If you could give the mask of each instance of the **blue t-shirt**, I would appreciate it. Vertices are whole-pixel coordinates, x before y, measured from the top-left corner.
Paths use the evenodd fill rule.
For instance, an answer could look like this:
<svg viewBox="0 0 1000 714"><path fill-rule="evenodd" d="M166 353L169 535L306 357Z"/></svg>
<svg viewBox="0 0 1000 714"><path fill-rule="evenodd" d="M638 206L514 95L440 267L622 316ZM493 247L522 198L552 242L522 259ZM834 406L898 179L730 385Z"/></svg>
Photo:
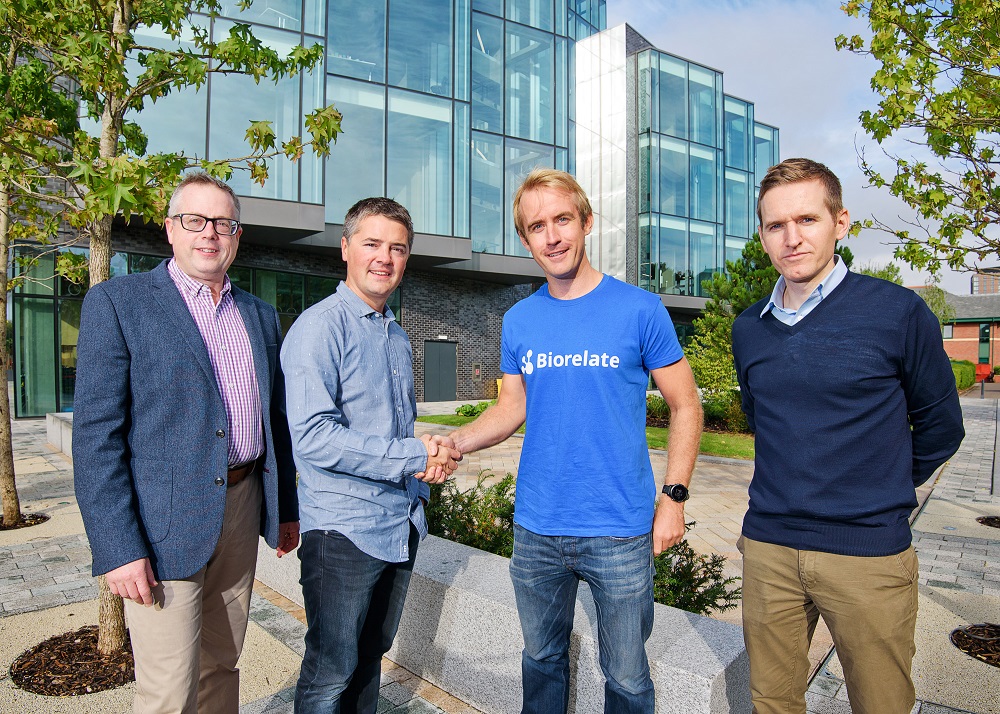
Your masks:
<svg viewBox="0 0 1000 714"><path fill-rule="evenodd" d="M656 495L645 435L645 395L649 371L677 362L684 356L668 313L656 295L605 275L597 288L577 299L553 299L545 286L507 311L503 322L501 368L505 374L523 374L526 388L526 433L518 471L514 521L526 529L543 535L602 536L630 537L650 532Z"/></svg>

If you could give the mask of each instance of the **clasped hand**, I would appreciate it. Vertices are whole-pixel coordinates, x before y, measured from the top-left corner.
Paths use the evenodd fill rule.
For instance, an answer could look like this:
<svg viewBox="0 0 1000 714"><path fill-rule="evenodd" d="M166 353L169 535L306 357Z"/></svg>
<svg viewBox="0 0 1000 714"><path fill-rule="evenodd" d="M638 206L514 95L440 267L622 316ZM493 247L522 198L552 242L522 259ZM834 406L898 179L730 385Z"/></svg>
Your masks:
<svg viewBox="0 0 1000 714"><path fill-rule="evenodd" d="M450 437L442 435L425 435L420 437L428 452L427 466L424 472L416 474L416 478L430 484L437 484L442 483L457 469L458 463L462 458L461 452L457 450L455 443Z"/></svg>

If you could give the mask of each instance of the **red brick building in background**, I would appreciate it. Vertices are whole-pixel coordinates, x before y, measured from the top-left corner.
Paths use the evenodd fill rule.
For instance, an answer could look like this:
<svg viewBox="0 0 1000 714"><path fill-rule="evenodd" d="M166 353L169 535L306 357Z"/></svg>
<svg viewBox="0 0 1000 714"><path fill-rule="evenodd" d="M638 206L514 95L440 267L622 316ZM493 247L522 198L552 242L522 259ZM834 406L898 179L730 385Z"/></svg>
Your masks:
<svg viewBox="0 0 1000 714"><path fill-rule="evenodd" d="M942 326L943 342L947 354L953 360L966 360L976 364L988 364L994 367L1000 363L1000 294L954 295L946 292L948 303L955 309L955 316L952 321Z"/></svg>

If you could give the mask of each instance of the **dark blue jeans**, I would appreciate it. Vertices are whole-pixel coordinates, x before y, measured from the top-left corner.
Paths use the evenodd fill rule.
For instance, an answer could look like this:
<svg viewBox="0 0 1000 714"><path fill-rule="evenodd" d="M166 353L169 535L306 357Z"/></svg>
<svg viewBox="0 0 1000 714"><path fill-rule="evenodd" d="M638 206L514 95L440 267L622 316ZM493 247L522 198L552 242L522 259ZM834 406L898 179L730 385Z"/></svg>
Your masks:
<svg viewBox="0 0 1000 714"><path fill-rule="evenodd" d="M335 531L309 531L304 534L298 554L301 562L301 579L307 623L306 648L296 689L294 702L296 714L374 714L377 709L382 657L390 648L398 627L419 541L416 529L411 525L409 544L410 559L403 563L387 563L362 552L346 537Z"/></svg>
<svg viewBox="0 0 1000 714"><path fill-rule="evenodd" d="M523 700L522 714L559 714L566 711L569 697L569 647L579 580L585 580L590 586L597 610L599 659L605 678L605 714L652 714L654 710L654 692L644 645L651 633L653 621L653 566L651 533L631 538L546 536L536 534L515 524L515 543L510 569L525 646L522 656Z"/></svg>

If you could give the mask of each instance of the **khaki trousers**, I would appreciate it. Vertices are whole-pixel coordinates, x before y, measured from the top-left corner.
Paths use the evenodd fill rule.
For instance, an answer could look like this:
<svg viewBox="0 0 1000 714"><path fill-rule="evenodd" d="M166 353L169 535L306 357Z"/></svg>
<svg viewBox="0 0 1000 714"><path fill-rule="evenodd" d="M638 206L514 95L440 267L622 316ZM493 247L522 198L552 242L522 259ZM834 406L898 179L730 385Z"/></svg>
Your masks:
<svg viewBox="0 0 1000 714"><path fill-rule="evenodd" d="M207 564L190 578L160 582L154 590L154 605L149 608L126 599L125 608L135 660L137 689L132 708L136 714L239 714L239 672L236 667L242 648L247 625L260 528L262 489L260 476L255 473L228 489L222 532L216 548Z"/></svg>
<svg viewBox="0 0 1000 714"><path fill-rule="evenodd" d="M898 555L882 557L853 557L813 551L802 551L741 537L739 545L743 556L743 613L744 635L750 663L750 687L756 714L805 714L809 647L820 614L829 628L844 671L848 694L853 714L909 714L916 700L910 672L913 655L918 593L918 561L912 546Z"/></svg>

